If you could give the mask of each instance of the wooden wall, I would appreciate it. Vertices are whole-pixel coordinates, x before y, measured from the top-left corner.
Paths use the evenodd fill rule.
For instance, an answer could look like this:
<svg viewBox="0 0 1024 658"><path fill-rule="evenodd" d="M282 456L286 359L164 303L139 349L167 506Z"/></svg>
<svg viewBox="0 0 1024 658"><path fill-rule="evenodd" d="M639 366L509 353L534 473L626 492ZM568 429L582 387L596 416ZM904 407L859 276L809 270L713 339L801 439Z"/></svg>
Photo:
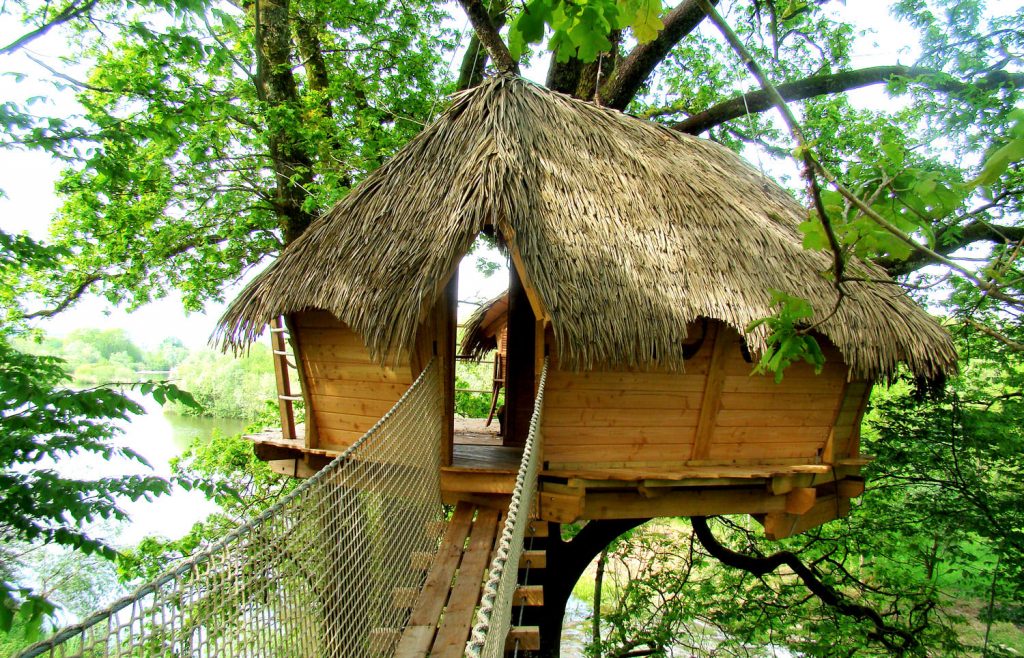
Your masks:
<svg viewBox="0 0 1024 658"><path fill-rule="evenodd" d="M847 370L836 348L820 338L827 365L818 376L808 364L795 364L786 370L780 385L770 376L750 375L753 365L744 360L739 333L717 322L708 323L708 335L699 351L687 362L685 372L647 371L595 371L575 373L559 370L553 354L543 413L544 459L552 469L594 466L654 466L684 462L735 463L820 463L856 455L859 422L870 387L864 382L846 383ZM702 328L696 323L688 334L699 337Z"/></svg>
<svg viewBox="0 0 1024 658"><path fill-rule="evenodd" d="M314 436L307 435L307 447L342 450L360 437L386 413L409 387L414 378L409 356L405 355L390 367L383 367L371 359L362 338L329 313L322 311L307 311L291 316L303 368L302 376L307 402L312 408ZM307 419L307 430L311 424Z"/></svg>

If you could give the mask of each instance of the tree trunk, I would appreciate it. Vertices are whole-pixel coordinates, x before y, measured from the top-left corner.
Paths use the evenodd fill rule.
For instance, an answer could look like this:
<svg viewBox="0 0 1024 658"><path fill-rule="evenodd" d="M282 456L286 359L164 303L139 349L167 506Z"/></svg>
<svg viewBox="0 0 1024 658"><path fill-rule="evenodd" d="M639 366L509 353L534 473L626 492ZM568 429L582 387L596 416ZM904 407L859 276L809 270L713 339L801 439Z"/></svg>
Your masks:
<svg viewBox="0 0 1024 658"><path fill-rule="evenodd" d="M291 29L288 0L259 0L246 7L254 24L257 65L256 85L258 97L268 105L267 131L270 154L276 182L274 202L285 244L290 243L302 234L313 219L313 214L304 209L307 193L312 181L312 159L298 133L299 125L294 118L300 112L300 97L293 71Z"/></svg>

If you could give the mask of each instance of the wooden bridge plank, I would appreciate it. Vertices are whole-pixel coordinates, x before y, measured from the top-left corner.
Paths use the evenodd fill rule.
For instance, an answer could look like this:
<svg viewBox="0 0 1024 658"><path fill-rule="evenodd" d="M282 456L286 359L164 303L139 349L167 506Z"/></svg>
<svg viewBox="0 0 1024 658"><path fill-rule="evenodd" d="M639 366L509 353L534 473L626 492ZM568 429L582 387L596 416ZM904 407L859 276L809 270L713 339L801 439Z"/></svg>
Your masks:
<svg viewBox="0 0 1024 658"><path fill-rule="evenodd" d="M420 592L406 627L395 653L395 658L423 658L427 655L457 567L463 552L463 547L471 525L474 507L464 503L459 503L446 529L442 544L429 571L423 588Z"/></svg>
<svg viewBox="0 0 1024 658"><path fill-rule="evenodd" d="M499 511L492 509L480 508L471 533L469 547L463 558L462 563L431 652L431 658L458 658L463 655L473 621L473 614L481 594L485 572L490 558L497 533Z"/></svg>

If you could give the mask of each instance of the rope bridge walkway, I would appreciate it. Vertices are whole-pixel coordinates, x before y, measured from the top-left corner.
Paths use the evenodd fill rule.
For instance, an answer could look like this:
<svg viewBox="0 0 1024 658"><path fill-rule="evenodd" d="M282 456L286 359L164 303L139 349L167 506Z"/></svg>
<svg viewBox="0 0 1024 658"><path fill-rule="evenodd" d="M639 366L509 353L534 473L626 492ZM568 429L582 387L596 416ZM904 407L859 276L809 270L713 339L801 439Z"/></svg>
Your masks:
<svg viewBox="0 0 1024 658"><path fill-rule="evenodd" d="M282 500L205 551L195 555L119 601L21 652L18 658L109 658L206 657L313 658L503 656L508 636L513 650L517 645L510 628L522 550L536 486L540 417L547 366L542 375L530 433L509 508L505 511L461 503L446 524L441 500L439 442L445 423L440 368L433 360L393 408L350 448Z"/></svg>

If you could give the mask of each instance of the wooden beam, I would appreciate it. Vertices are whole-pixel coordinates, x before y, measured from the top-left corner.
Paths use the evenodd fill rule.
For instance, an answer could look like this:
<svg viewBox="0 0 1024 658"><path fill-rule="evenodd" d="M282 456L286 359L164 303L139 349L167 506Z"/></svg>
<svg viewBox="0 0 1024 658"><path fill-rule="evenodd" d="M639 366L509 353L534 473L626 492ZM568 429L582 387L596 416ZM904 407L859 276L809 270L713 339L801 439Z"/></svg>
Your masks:
<svg viewBox="0 0 1024 658"><path fill-rule="evenodd" d="M864 493L866 487L864 479L849 478L841 480L837 483L837 492L841 497L852 498L858 497Z"/></svg>
<svg viewBox="0 0 1024 658"><path fill-rule="evenodd" d="M571 523L580 518L584 510L584 496L544 491L538 493L540 508L540 518L546 521L562 523Z"/></svg>
<svg viewBox="0 0 1024 658"><path fill-rule="evenodd" d="M715 330L714 334L711 361L705 382L703 398L691 456L691 459L706 459L709 454L712 437L721 401L721 397L725 380L725 370L724 366L728 350L733 345L732 332L725 324L719 322L714 324Z"/></svg>
<svg viewBox="0 0 1024 658"><path fill-rule="evenodd" d="M838 497L834 495L830 495L819 498L812 508L802 515L789 514L784 511L767 513L762 521L767 538L775 540L797 535L825 523L848 515L850 510L850 503L848 498Z"/></svg>
<svg viewBox="0 0 1024 658"><path fill-rule="evenodd" d="M532 282L526 269L517 245L511 241L509 250L513 261L513 265L517 273L532 308L535 318L544 321L550 321L551 317L547 312L544 306L538 291Z"/></svg>
<svg viewBox="0 0 1024 658"><path fill-rule="evenodd" d="M817 498L817 489L811 487L795 488L786 494L786 502L785 511L790 514L799 515L805 514L813 508Z"/></svg>
<svg viewBox="0 0 1024 658"><path fill-rule="evenodd" d="M761 488L749 489L709 489L685 491L673 491L657 498L649 499L638 493L630 492L607 493L601 492L589 492L583 500L583 512L580 519L626 519L665 516L708 516L732 514L761 514L771 512L784 512L786 507L786 496L773 496Z"/></svg>

